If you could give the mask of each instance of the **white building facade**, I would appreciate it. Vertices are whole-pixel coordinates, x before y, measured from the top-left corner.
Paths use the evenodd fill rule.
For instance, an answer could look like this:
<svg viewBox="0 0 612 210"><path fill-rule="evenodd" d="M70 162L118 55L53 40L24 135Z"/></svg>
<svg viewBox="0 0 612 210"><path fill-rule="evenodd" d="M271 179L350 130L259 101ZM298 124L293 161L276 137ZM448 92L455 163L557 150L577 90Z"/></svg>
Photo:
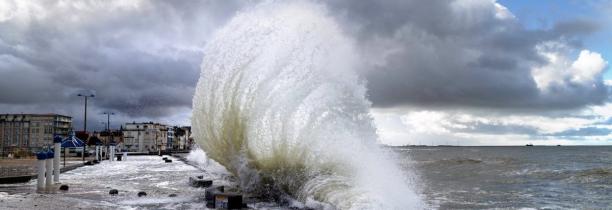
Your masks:
<svg viewBox="0 0 612 210"><path fill-rule="evenodd" d="M53 139L54 135L58 135L62 137L66 137L72 128L72 118L68 116L50 113L51 114L0 114L0 157L17 150L22 150L26 153L34 152L44 148L45 147L53 145Z"/></svg>
<svg viewBox="0 0 612 210"><path fill-rule="evenodd" d="M126 123L123 129L124 142L123 143L126 150L130 152L150 152L165 151L167 147L168 143L168 126L159 123L149 122L145 122L139 123L134 122L130 123Z"/></svg>
<svg viewBox="0 0 612 210"><path fill-rule="evenodd" d="M191 134L191 127L189 126L183 126L181 127L175 127L174 130L175 135L174 142L174 147L179 150L186 150L191 148L192 141Z"/></svg>

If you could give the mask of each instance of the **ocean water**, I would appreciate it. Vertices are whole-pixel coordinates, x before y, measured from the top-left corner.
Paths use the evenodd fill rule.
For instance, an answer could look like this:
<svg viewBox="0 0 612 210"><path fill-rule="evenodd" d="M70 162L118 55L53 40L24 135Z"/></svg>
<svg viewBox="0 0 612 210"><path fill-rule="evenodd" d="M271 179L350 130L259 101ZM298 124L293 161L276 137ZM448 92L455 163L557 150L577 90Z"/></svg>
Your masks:
<svg viewBox="0 0 612 210"><path fill-rule="evenodd" d="M450 209L532 208L537 209L612 209L612 146L563 146L559 147L545 146L534 147L404 147L391 149L403 158L402 164L405 170L416 171L421 181L419 187L431 208Z"/></svg>

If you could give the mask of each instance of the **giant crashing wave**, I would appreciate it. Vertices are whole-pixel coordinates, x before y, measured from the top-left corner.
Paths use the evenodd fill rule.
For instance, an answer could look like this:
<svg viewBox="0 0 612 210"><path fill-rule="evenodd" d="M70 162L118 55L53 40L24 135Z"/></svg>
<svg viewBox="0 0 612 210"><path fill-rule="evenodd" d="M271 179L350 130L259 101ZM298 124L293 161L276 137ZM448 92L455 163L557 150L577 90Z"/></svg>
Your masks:
<svg viewBox="0 0 612 210"><path fill-rule="evenodd" d="M193 113L192 122L195 139L208 156L224 166L239 178L241 187L248 192L276 198L291 198L315 208L360 209L393 209L422 208L422 203L413 186L414 176L398 168L394 160L382 151L376 143L377 137L369 112L370 104L366 97L366 89L364 83L353 70L359 62L351 39L345 36L323 6L303 1L266 2L240 12L226 25L217 31L205 48L202 70L193 101Z"/></svg>

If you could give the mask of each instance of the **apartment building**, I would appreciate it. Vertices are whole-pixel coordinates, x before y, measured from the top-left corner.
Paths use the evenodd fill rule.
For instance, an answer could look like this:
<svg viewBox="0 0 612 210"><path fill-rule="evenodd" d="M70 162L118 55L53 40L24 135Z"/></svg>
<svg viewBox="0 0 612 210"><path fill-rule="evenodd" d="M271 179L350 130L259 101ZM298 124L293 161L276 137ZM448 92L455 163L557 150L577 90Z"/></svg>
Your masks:
<svg viewBox="0 0 612 210"><path fill-rule="evenodd" d="M167 147L168 143L168 126L159 123L149 122L145 122L139 123L133 122L131 123L126 123L123 129L123 145L128 151L133 152L146 152L165 151Z"/></svg>
<svg viewBox="0 0 612 210"><path fill-rule="evenodd" d="M52 145L54 135L59 135L65 138L72 129L72 117L68 116L50 113L52 114L0 114L0 146L2 154L10 152L13 150L27 150L34 151Z"/></svg>

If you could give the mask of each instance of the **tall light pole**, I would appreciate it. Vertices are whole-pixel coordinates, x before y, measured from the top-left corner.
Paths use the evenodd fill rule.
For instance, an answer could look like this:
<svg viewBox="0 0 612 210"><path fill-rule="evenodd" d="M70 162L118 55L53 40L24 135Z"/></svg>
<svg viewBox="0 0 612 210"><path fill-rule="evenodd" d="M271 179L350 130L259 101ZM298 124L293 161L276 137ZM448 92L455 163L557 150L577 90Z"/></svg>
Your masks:
<svg viewBox="0 0 612 210"><path fill-rule="evenodd" d="M114 115L116 113L108 112L104 112L103 114L107 115L107 121L106 126L107 124L106 128L108 137L107 135L107 144L110 144L112 140L113 140L111 131L110 130L110 115Z"/></svg>
<svg viewBox="0 0 612 210"><path fill-rule="evenodd" d="M111 132L110 131L110 115L115 115L115 113L109 112L104 112L103 114L107 115L107 121L106 125L107 123L107 129L106 127L107 131Z"/></svg>
<svg viewBox="0 0 612 210"><path fill-rule="evenodd" d="M84 94L79 94L76 96L83 97L84 97L84 122L83 129L86 134L87 134L87 106L88 98L92 97L92 98L96 96L93 94L86 95ZM85 154L86 144L84 144L83 147L82 156L82 160L85 161Z"/></svg>
<svg viewBox="0 0 612 210"><path fill-rule="evenodd" d="M83 129L87 134L87 110L88 98L92 98L96 96L93 94L87 95L83 94L79 94L76 96L84 97L84 122Z"/></svg>

